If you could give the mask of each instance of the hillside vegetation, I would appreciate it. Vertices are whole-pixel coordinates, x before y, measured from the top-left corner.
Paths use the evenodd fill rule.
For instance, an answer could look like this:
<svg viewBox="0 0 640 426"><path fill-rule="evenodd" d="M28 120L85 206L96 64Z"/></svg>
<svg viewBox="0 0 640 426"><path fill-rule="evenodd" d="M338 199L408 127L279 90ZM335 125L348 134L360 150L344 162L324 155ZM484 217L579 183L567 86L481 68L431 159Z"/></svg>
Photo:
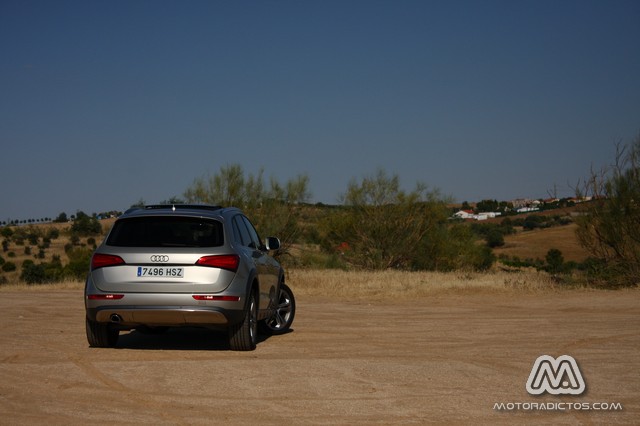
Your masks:
<svg viewBox="0 0 640 426"><path fill-rule="evenodd" d="M500 258L501 256L516 257L523 259L544 259L550 249L557 249L561 251L565 260L580 263L584 262L589 257L589 253L580 244L576 236L577 225L574 222L567 225L519 232L505 236L505 243L503 246L494 248L494 253Z"/></svg>
<svg viewBox="0 0 640 426"><path fill-rule="evenodd" d="M594 173L586 181L579 201L592 200L563 210L534 213L528 207L525 215L513 216L513 211L495 201L483 204L509 215L498 220L473 222L453 218L449 199L420 182L412 191L401 189L398 175L389 175L380 168L374 175L350 182L339 206L309 205L308 177L299 176L284 183L271 179L267 185L261 171L256 175L246 174L240 165L225 166L215 175L196 179L184 194L189 203L218 204L241 207L264 236L278 236L283 243L275 255L287 268L338 269L353 271L447 271L480 272L498 268L511 271L529 268L548 273L559 283L589 283L610 287L637 286L640 282L640 210L640 137L631 147L618 147L615 165ZM1 226L2 252L0 256L0 284L23 281L28 284L38 284L69 279L82 280L88 271L91 254L113 222L79 212L71 222L43 225Z"/></svg>
<svg viewBox="0 0 640 426"><path fill-rule="evenodd" d="M116 219L91 219L89 230L77 226L74 222L37 224L18 226L7 226L0 228L2 247L0 254L0 285L23 283L38 284L53 282L82 282L88 270L90 257L94 249L102 240ZM336 207L306 205L297 207L300 220L297 224L296 241L290 244L287 250L278 254L280 260L289 270L341 269L358 271L363 269L350 266L342 251L353 249L347 245L334 248L323 248L318 235L319 224L335 213ZM571 222L569 225L544 228L529 231L517 230L505 237L505 245L493 249L495 256L502 257L536 260L542 265L549 250L555 248L561 250L567 261L582 262L587 258L586 252L581 248L575 235L576 225ZM466 227L471 235L471 223L454 225L458 227ZM484 246L479 235L471 244Z"/></svg>
<svg viewBox="0 0 640 426"><path fill-rule="evenodd" d="M89 218L90 227L86 229L78 226L78 222L33 224L20 226L5 226L0 229L0 237L2 241L2 250L0 254L0 284L23 282L30 284L37 284L49 282L72 281L83 280L88 271L90 257L93 251L101 241L116 219L99 220L95 218Z"/></svg>

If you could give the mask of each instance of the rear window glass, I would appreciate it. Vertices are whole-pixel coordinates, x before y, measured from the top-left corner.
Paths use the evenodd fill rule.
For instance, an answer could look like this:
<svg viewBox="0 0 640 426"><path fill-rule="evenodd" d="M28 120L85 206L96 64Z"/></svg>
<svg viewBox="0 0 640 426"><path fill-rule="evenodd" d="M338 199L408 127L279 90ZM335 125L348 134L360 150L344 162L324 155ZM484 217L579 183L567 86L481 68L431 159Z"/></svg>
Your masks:
<svg viewBox="0 0 640 426"><path fill-rule="evenodd" d="M106 244L110 246L131 247L216 247L224 245L223 228L219 221L199 218L154 216L123 219L116 222L107 240Z"/></svg>

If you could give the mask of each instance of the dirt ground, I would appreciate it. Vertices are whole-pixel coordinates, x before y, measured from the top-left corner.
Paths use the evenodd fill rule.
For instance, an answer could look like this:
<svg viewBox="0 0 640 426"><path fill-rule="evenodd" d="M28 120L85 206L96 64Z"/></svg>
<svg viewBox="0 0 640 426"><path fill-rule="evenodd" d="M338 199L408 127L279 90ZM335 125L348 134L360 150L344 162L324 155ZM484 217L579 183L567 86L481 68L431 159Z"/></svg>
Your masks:
<svg viewBox="0 0 640 426"><path fill-rule="evenodd" d="M89 349L84 332L84 311L81 291L62 290L42 292L0 292L0 424L78 424L82 423L157 424L501 424L637 424L640 416L640 291L574 291L545 294L444 294L428 299L384 305L299 297L293 333L261 340L256 351L243 353L229 351L223 335L197 329L173 330L164 335L122 334L117 349ZM537 357L544 354L554 356L571 355L577 362L588 389L580 396L529 395L524 387ZM585 404L622 404L623 410L585 410ZM516 410L496 410L495 405L501 403ZM531 407L556 407L562 410L535 409Z"/></svg>

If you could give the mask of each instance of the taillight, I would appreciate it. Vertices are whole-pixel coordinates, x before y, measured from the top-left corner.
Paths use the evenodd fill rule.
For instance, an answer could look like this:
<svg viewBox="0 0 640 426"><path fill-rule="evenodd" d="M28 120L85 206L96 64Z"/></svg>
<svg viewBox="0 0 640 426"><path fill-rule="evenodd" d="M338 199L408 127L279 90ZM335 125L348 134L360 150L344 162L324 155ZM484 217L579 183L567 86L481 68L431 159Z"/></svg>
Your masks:
<svg viewBox="0 0 640 426"><path fill-rule="evenodd" d="M195 300L202 301L225 301L236 302L240 300L240 296L228 296L206 295L194 295L192 296Z"/></svg>
<svg viewBox="0 0 640 426"><path fill-rule="evenodd" d="M104 267L119 265L125 264L124 260L120 257L115 255L95 253L91 260L91 269L93 270Z"/></svg>
<svg viewBox="0 0 640 426"><path fill-rule="evenodd" d="M87 299L92 300L118 300L123 298L125 296L122 294L89 294L88 296L87 294Z"/></svg>
<svg viewBox="0 0 640 426"><path fill-rule="evenodd" d="M195 265L203 266L219 268L229 270L234 272L237 271L239 264L239 256L234 254L230 255L224 255L204 256L197 260Z"/></svg>

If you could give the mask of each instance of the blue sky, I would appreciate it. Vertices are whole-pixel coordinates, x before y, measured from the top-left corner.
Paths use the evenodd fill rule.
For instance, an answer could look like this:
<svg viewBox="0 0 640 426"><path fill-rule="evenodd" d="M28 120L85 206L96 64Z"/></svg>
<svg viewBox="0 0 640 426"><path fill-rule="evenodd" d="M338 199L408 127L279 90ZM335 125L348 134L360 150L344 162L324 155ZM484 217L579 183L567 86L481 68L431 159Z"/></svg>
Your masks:
<svg viewBox="0 0 640 426"><path fill-rule="evenodd" d="M240 163L248 174L264 167L265 175L283 181L301 174L309 175L312 201L335 203L350 181L374 174L378 167L398 176L408 190L420 181L459 201L546 197L555 186L560 196L572 196L571 186L591 170L613 161L616 141L631 142L640 132L640 1L412 1L404 0L374 1L58 1L0 0L0 180L2 184L0 220L51 217L61 212L122 210L141 199L151 203L181 195L195 178L215 173L224 165Z"/></svg>

